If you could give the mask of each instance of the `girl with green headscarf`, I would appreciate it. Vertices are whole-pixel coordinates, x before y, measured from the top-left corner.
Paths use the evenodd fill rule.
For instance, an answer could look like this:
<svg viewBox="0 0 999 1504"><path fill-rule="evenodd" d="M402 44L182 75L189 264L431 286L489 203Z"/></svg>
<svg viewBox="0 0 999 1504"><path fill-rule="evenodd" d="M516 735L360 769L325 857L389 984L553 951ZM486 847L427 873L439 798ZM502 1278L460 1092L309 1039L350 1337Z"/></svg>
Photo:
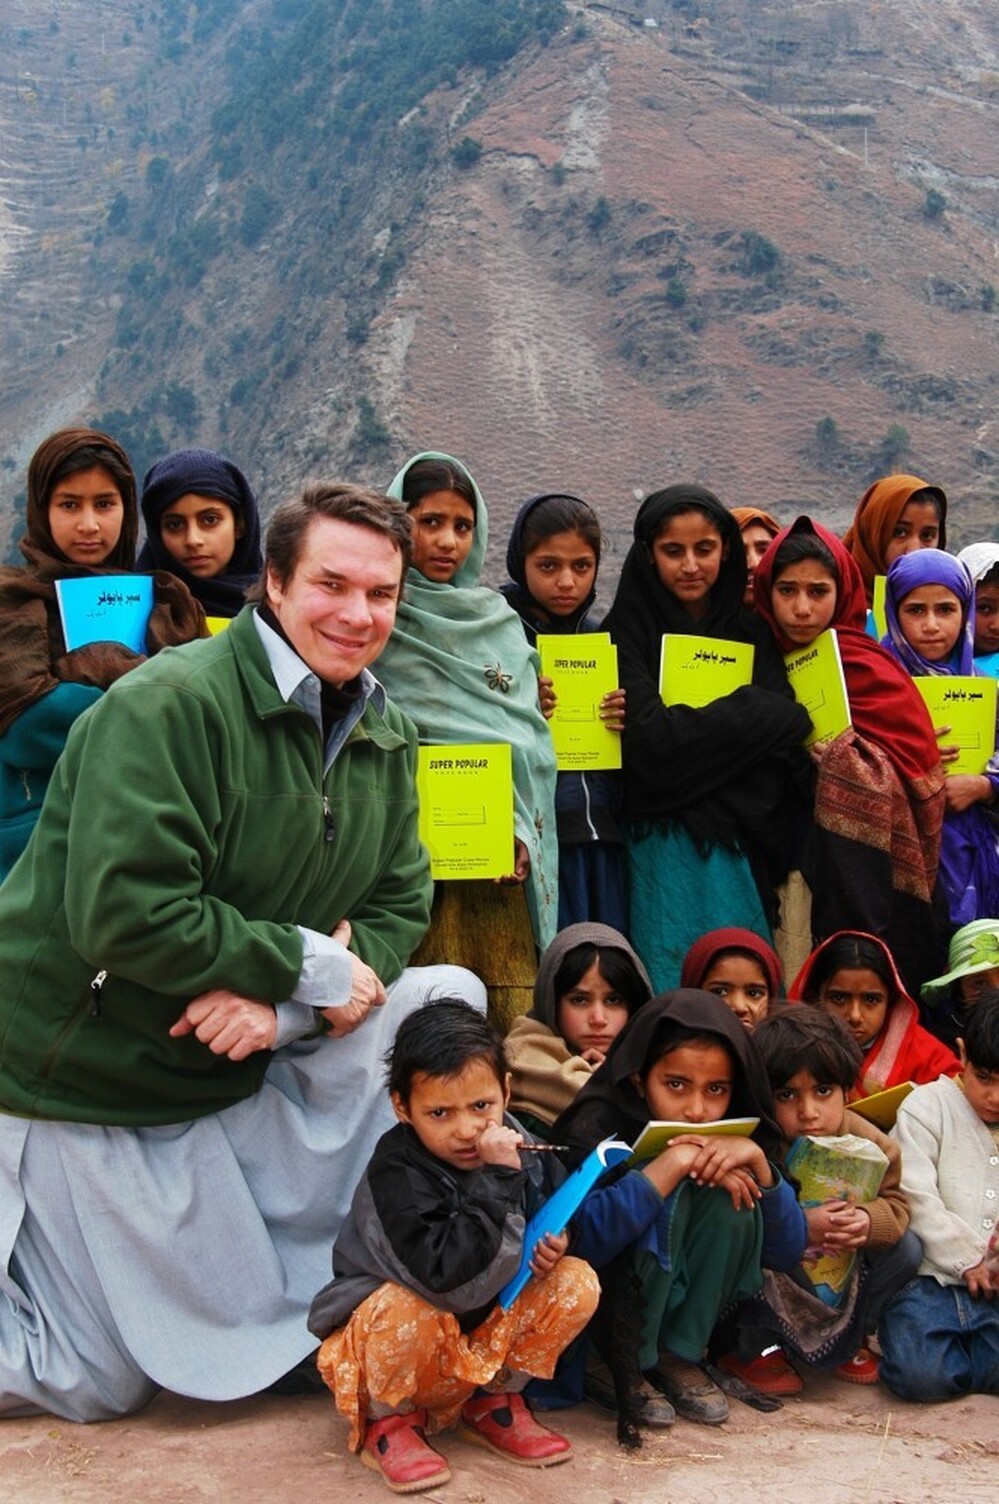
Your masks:
<svg viewBox="0 0 999 1504"><path fill-rule="evenodd" d="M536 945L543 950L554 936L557 922L558 855L554 813L555 762L549 729L538 705L538 654L527 644L519 618L501 594L478 583L488 543L488 515L481 492L468 471L448 454L430 451L413 456L394 478L387 492L407 505L414 527L415 549L392 637L378 663L378 674L391 698L416 722L422 744L509 743L512 749L516 851L511 857L511 871L523 882Z"/></svg>

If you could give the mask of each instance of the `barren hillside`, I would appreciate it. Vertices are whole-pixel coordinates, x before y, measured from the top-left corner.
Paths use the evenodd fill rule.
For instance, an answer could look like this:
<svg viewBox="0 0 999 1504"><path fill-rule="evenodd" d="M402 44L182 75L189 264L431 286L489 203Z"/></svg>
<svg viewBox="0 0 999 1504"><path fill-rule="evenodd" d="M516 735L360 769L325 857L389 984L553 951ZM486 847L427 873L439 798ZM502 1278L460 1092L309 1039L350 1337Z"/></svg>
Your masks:
<svg viewBox="0 0 999 1504"><path fill-rule="evenodd" d="M709 483L729 502L808 503L839 523L878 469L915 468L947 486L966 537L992 529L999 474L997 319L999 199L999 11L987 0L830 0L826 3L570 4L548 46L528 42L502 67L466 67L381 127L358 128L349 153L320 110L363 95L373 53L345 50L320 91L298 51L288 100L310 94L309 136L275 128L276 99L220 136L237 43L279 63L306 23L328 45L347 48L347 19L329 34L305 0L201 4L201 44L177 6L8 0L0 98L0 283L9 312L1 351L2 497L9 510L34 442L60 420L117 415L137 450L191 440L225 447L251 471L268 506L306 473L337 471L383 481L408 451L433 443L465 457L492 502L494 557L518 499L542 484L577 488L597 502L619 547L627 537L636 492L686 476ZM260 210L259 235L245 232L252 206Z"/></svg>

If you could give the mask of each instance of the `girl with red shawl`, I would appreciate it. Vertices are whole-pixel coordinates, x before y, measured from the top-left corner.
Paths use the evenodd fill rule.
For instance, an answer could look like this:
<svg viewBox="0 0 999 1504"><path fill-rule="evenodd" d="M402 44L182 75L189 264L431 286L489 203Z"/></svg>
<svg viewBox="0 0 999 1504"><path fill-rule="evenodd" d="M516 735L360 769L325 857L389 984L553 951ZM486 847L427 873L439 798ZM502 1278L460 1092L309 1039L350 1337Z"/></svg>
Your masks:
<svg viewBox="0 0 999 1504"><path fill-rule="evenodd" d="M960 1071L960 1062L949 1048L919 1024L919 1007L906 990L889 949L879 938L856 931L844 931L830 937L813 952L789 989L789 1001L812 1003L840 1016L861 1048L864 1059L850 1100L869 1096L906 1082L925 1085L943 1075L954 1076Z"/></svg>
<svg viewBox="0 0 999 1504"><path fill-rule="evenodd" d="M785 653L804 647L829 627L836 631L853 724L831 742L811 748L816 770L813 819L803 847L802 869L813 895L812 930L817 939L849 927L878 935L890 947L910 990L916 994L938 961L940 923L946 919L945 905L936 888L944 804L944 776L931 719L908 674L864 629L866 603L858 565L834 534L803 516L776 538L755 573L756 607Z"/></svg>
<svg viewBox="0 0 999 1504"><path fill-rule="evenodd" d="M720 997L750 1033L767 1016L770 1005L780 999L782 986L782 964L777 952L760 937L749 931L735 926L711 930L694 942L684 958L680 986L686 988L696 988Z"/></svg>

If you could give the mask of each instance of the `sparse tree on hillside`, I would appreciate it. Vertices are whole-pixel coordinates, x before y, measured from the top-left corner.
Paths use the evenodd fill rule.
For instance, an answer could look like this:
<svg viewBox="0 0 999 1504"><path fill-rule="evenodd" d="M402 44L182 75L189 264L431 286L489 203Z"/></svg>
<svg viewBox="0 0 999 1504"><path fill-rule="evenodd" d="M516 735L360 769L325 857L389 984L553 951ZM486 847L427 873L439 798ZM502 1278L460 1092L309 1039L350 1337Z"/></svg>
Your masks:
<svg viewBox="0 0 999 1504"><path fill-rule="evenodd" d="M925 217L932 221L940 219L944 215L947 205L947 200L943 193L932 187L926 193L923 212Z"/></svg>

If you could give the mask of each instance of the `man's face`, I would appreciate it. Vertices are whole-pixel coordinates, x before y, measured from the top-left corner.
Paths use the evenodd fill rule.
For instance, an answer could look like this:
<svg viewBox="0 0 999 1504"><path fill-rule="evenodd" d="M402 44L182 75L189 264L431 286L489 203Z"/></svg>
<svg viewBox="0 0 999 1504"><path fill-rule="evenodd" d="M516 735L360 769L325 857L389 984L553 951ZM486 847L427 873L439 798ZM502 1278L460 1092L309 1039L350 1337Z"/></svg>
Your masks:
<svg viewBox="0 0 999 1504"><path fill-rule="evenodd" d="M267 599L293 647L318 677L338 687L353 679L380 655L394 625L401 585L403 555L391 539L369 527L337 519L318 517L309 524L295 571L283 586L268 566Z"/></svg>

